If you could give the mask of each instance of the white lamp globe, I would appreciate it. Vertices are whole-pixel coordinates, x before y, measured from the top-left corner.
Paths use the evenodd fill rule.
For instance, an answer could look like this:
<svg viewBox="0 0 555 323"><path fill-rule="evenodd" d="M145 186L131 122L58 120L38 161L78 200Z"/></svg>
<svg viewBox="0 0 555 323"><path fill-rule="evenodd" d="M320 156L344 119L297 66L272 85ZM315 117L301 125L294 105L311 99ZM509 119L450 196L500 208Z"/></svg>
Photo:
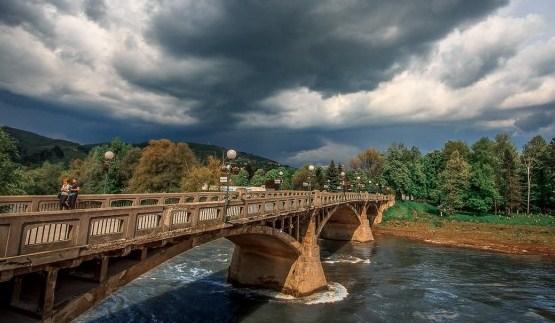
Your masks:
<svg viewBox="0 0 555 323"><path fill-rule="evenodd" d="M228 158L230 160L234 160L237 156L237 152L235 150L231 149L226 152L227 159Z"/></svg>
<svg viewBox="0 0 555 323"><path fill-rule="evenodd" d="M115 155L112 151L109 151L105 152L104 156L105 160L110 161L114 159Z"/></svg>
<svg viewBox="0 0 555 323"><path fill-rule="evenodd" d="M308 168L309 171L313 171L315 169L314 165L309 165Z"/></svg>
<svg viewBox="0 0 555 323"><path fill-rule="evenodd" d="M344 177L345 176L345 172L343 170L340 174L340 176Z"/></svg>

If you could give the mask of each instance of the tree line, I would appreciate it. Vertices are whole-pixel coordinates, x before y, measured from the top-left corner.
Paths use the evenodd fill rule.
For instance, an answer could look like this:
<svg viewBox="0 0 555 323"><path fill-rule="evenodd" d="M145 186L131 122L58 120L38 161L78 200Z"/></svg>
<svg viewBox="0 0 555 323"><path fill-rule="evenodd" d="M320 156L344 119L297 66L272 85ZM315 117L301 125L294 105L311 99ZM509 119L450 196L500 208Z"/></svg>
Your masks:
<svg viewBox="0 0 555 323"><path fill-rule="evenodd" d="M354 156L348 165L337 164L333 161L324 166L316 166L312 172L306 165L297 169L287 167L278 167L267 171L236 163L230 177L231 186L267 186L279 189L312 189L332 191L364 191L396 194L397 198L424 200L438 205L441 211L450 214L460 210L476 213L554 212L555 208L555 138L548 144L542 136L533 137L519 152L507 134L499 134L494 139L482 138L469 146L464 141L448 141L441 149L422 154L417 147L407 147L402 144L392 144L384 151L369 148ZM21 166L17 161L17 149L12 139L0 129L0 194L54 194L58 191L62 178L79 178L82 193L133 193L199 191L209 188L220 189L220 177L226 175L221 159L211 157L201 164L187 144L172 142L168 140L151 140L147 146L141 149L117 139L108 144L94 147L84 159L73 160L67 165L44 162L40 167L30 168ZM114 151L116 158L109 163L104 160L105 151Z"/></svg>
<svg viewBox="0 0 555 323"><path fill-rule="evenodd" d="M364 150L350 162L353 170L362 172L375 179L382 191L389 191L396 194L398 198L423 200L436 204L442 212L449 214L459 211L466 211L476 213L500 213L509 214L521 212L533 212L550 213L555 210L555 137L548 144L542 136L534 136L519 152L507 134L499 134L493 139L484 137L469 146L464 141L447 141L441 150L436 150L423 154L415 147L407 147L401 144L393 144L383 153L373 149Z"/></svg>

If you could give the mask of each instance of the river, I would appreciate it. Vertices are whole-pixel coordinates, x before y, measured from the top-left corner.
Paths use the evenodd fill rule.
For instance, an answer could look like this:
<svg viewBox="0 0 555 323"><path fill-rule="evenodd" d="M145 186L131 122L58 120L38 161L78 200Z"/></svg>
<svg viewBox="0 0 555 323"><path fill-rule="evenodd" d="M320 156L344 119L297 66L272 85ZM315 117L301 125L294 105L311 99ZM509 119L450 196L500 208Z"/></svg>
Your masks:
<svg viewBox="0 0 555 323"><path fill-rule="evenodd" d="M464 249L437 246L391 237L379 237L376 242L361 244L321 241L321 257L329 285L329 291L299 299L273 292L234 288L225 282L225 276L234 245L223 239L196 248L176 257L132 282L80 317L77 322L322 322L488 322L555 322L555 261L532 256L514 256Z"/></svg>

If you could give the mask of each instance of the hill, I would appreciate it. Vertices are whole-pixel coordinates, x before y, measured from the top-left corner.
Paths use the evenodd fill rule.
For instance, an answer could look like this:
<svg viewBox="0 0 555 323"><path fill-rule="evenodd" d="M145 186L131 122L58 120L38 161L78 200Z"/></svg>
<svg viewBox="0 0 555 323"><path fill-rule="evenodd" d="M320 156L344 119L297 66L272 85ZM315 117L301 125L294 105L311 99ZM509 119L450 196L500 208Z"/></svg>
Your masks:
<svg viewBox="0 0 555 323"><path fill-rule="evenodd" d="M72 160L78 158L84 158L90 149L77 143L64 140L50 138L26 131L14 128L6 127L1 128L14 139L19 151L20 163L27 166L39 165L47 160L54 163L62 162L67 163Z"/></svg>
<svg viewBox="0 0 555 323"><path fill-rule="evenodd" d="M96 146L100 145L103 143L83 145L66 140L54 139L23 130L9 127L3 127L1 128L14 139L20 153L20 163L26 166L37 166L41 164L45 161L49 161L55 163L68 163L72 160L78 158L82 159L86 157L87 153ZM237 162L246 166L247 165L254 170L259 168L268 169L278 166L278 162L263 157L248 153L243 152L239 152ZM210 156L221 158L225 152L225 148L213 145L186 142L200 161L204 161ZM145 147L147 143L133 144L138 147Z"/></svg>

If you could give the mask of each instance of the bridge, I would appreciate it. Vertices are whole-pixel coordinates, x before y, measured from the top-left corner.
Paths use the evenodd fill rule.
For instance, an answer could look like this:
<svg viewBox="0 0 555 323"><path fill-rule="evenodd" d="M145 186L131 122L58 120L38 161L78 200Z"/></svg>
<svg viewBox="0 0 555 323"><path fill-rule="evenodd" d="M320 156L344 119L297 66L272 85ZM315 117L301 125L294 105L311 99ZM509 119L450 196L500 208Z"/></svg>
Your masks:
<svg viewBox="0 0 555 323"><path fill-rule="evenodd" d="M31 320L49 322L68 322L99 302L115 290L169 259L196 246L220 238L228 238L235 246L227 278L232 283L241 286L269 288L297 296L307 295L327 287L327 282L320 260L318 238L362 242L373 240L372 225L381 222L383 211L395 203L393 196L367 193L343 193L288 191L242 192L229 193L229 202L225 202L223 192L96 195L80 195L76 210L60 210L56 196L0 196L0 322Z"/></svg>

